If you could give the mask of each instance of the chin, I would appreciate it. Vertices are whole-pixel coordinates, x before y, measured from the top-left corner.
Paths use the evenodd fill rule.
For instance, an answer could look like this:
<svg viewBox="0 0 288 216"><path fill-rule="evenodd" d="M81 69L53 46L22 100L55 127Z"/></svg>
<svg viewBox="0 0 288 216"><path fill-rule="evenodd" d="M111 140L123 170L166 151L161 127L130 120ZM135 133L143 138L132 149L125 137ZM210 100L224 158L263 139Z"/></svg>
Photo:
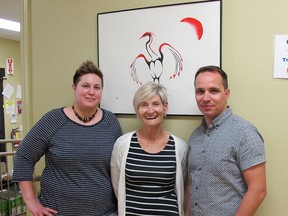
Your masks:
<svg viewBox="0 0 288 216"><path fill-rule="evenodd" d="M88 107L94 107L98 106L98 103L92 102L88 103L85 105Z"/></svg>
<svg viewBox="0 0 288 216"><path fill-rule="evenodd" d="M209 117L214 117L215 115L215 113L213 112L206 111L202 111L203 115Z"/></svg>

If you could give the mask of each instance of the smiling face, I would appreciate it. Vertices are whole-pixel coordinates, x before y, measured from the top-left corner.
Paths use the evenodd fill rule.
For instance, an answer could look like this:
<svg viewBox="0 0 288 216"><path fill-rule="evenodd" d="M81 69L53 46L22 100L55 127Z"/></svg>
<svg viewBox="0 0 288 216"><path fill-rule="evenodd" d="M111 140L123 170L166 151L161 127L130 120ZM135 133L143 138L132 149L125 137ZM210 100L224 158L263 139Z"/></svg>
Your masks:
<svg viewBox="0 0 288 216"><path fill-rule="evenodd" d="M168 111L168 103L164 104L162 102L159 96L160 95L158 95L151 98L140 103L138 109L138 116L139 118L142 122L144 126L158 126L162 124L165 113Z"/></svg>
<svg viewBox="0 0 288 216"><path fill-rule="evenodd" d="M195 83L195 95L198 107L203 114L205 119L208 127L211 124L212 120L221 114L227 107L227 100L230 94L230 90L227 88L225 89L223 84L221 75L216 72L212 72L206 71L208 72L203 72L199 74L196 78Z"/></svg>
<svg viewBox="0 0 288 216"><path fill-rule="evenodd" d="M75 104L77 104L77 107L85 109L90 109L88 108L94 109L99 106L99 104L101 100L103 88L102 87L102 81L100 77L95 74L91 73L87 73L89 74L82 75L78 83L77 84L72 86L73 91L75 96Z"/></svg>

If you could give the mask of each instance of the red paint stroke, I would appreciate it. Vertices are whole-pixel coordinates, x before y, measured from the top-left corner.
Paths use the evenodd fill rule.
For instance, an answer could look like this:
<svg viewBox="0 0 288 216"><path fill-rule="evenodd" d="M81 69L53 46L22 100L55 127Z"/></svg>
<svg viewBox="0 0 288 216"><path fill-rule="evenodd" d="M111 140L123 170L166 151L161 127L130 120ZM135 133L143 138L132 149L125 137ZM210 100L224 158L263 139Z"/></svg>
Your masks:
<svg viewBox="0 0 288 216"><path fill-rule="evenodd" d="M202 37L203 33L203 28L202 23L198 20L194 18L190 17L187 17L183 19L179 22L185 22L191 25L192 25L192 26L195 30L199 41Z"/></svg>

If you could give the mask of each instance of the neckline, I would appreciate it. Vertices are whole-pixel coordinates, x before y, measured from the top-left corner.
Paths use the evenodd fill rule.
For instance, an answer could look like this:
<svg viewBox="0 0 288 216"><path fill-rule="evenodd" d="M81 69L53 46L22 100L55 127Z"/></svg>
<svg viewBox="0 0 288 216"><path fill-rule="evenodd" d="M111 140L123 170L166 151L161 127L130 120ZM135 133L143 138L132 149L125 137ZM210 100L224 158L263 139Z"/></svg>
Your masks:
<svg viewBox="0 0 288 216"><path fill-rule="evenodd" d="M79 115L76 111L74 107L74 103L72 106L72 109L75 115L81 122L86 123L90 122L95 116L97 114L98 108L97 108L95 112L92 116L88 117L83 117Z"/></svg>
<svg viewBox="0 0 288 216"><path fill-rule="evenodd" d="M145 144L144 147L142 142L142 146L138 138L137 131L135 131L133 136L135 136L135 139L136 137L138 148L139 146L141 150L147 154L152 155L162 154L161 153L162 151L166 149L168 144L170 143L170 139L173 139L174 140L169 132L168 133L168 139L164 146L160 150L156 152L157 151L153 152L155 151L149 151L149 150L146 146L145 148Z"/></svg>

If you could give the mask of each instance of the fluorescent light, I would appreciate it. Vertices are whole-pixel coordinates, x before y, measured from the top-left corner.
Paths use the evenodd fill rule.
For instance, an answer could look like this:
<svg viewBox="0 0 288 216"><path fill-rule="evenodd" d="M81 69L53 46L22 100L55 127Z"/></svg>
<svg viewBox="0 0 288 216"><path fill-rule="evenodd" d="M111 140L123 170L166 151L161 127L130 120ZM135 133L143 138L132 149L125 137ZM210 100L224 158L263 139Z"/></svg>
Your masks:
<svg viewBox="0 0 288 216"><path fill-rule="evenodd" d="M20 23L4 19L0 18L0 28L4 29L9 30L20 32Z"/></svg>

